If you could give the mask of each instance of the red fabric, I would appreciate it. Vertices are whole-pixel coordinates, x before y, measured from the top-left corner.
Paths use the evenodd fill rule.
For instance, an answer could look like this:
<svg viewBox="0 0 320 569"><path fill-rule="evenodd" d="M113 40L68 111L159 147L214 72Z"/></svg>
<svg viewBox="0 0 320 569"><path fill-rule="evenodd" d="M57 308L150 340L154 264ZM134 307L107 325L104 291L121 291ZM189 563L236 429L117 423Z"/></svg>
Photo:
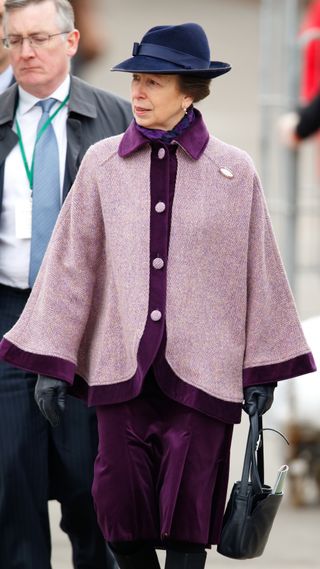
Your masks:
<svg viewBox="0 0 320 569"><path fill-rule="evenodd" d="M320 0L314 0L307 9L300 30L300 37L303 41L303 51L301 76L300 93L301 99L303 103L308 103L320 90ZM313 36L319 32L319 39Z"/></svg>

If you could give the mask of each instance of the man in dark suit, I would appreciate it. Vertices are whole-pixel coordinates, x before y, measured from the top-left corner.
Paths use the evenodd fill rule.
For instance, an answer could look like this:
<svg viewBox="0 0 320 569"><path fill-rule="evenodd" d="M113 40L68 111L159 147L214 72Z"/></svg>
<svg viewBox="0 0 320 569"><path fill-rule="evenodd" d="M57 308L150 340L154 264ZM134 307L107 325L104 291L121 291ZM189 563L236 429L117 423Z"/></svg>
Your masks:
<svg viewBox="0 0 320 569"><path fill-rule="evenodd" d="M57 187L48 187L62 203L74 180L82 158L89 146L100 139L123 132L132 118L129 104L113 95L97 89L70 75L70 59L77 52L79 33L74 27L73 11L68 0L6 0L4 23L5 43L17 83L0 95L0 337L13 326L21 313L28 298L33 281L30 276L31 248L38 221L34 216L35 189L31 192L37 164L35 149L47 129L57 145ZM4 569L50 569L50 533L47 504L48 499L55 498L61 503L61 527L68 535L72 544L74 566L78 569L105 569L113 566L96 522L91 496L93 464L97 449L96 415L79 400L69 397L67 411L62 423L54 430L39 412L33 396L36 376L0 362L0 567ZM43 127L36 132L43 112L50 112ZM51 100L52 110L45 111L43 102Z"/></svg>

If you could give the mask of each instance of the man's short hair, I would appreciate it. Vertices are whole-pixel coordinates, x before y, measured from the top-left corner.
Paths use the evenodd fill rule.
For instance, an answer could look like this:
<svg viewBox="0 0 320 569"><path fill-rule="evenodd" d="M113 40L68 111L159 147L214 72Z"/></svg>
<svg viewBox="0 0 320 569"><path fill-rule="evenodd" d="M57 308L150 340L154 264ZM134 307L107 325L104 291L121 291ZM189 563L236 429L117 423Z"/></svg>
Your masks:
<svg viewBox="0 0 320 569"><path fill-rule="evenodd" d="M69 0L48 0L53 3L56 8L58 19L58 26L61 31L72 31L75 26L75 20L73 8L69 1ZM47 0L6 0L4 6L5 9L4 14L4 29L6 24L6 15L13 11L17 9L24 8L30 5L35 4L40 4L46 2Z"/></svg>

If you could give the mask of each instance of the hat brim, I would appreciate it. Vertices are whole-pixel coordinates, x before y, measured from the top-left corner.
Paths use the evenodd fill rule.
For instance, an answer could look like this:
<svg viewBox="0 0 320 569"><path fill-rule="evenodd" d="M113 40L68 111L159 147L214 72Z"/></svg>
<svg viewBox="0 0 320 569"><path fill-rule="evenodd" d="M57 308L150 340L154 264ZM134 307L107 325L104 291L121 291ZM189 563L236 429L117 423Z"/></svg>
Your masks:
<svg viewBox="0 0 320 569"><path fill-rule="evenodd" d="M218 61L214 61L210 63L210 67L205 69L187 69L173 63L160 59L148 56L139 55L130 58L114 66L111 71L127 72L132 73L172 74L197 76L205 78L214 78L224 74L231 70L231 66L230 64Z"/></svg>

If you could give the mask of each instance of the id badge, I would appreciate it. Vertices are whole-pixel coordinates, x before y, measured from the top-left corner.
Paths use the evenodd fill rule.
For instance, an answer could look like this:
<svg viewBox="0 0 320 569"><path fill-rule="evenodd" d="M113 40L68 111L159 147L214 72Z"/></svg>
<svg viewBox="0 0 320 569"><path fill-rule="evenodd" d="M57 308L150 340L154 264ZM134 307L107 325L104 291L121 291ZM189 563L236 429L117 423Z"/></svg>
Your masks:
<svg viewBox="0 0 320 569"><path fill-rule="evenodd" d="M18 201L15 208L15 221L16 239L31 239L32 229L32 198L30 197L25 199Z"/></svg>

